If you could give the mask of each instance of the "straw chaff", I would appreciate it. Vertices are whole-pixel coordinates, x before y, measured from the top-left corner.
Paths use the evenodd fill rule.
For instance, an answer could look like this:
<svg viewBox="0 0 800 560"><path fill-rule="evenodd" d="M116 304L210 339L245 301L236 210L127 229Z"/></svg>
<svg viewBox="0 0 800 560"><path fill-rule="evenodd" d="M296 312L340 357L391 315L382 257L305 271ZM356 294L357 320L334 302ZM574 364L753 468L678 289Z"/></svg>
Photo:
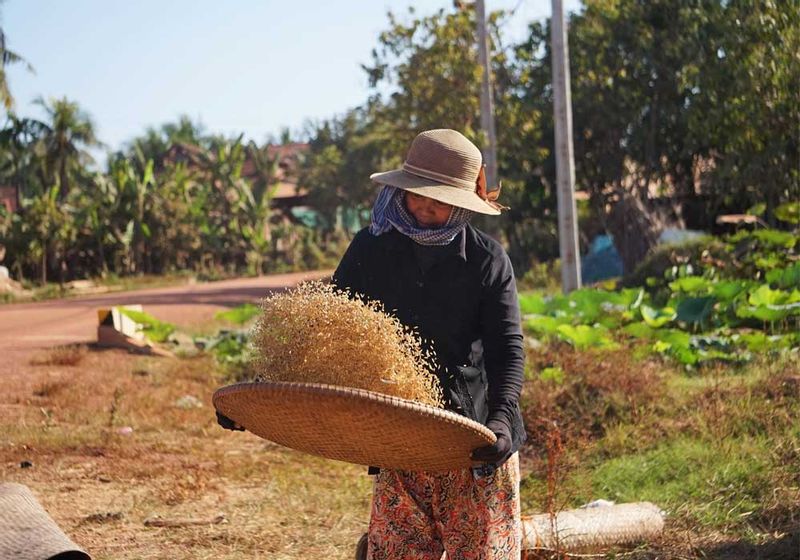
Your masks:
<svg viewBox="0 0 800 560"><path fill-rule="evenodd" d="M256 354L254 365L260 380L321 383L363 389L411 400L443 408L442 390L434 373L434 356L425 350L417 333L401 324L397 319L385 313L380 303L350 299L346 293L320 282L308 282L290 291L270 296L261 302L262 312L256 324L253 338Z"/></svg>

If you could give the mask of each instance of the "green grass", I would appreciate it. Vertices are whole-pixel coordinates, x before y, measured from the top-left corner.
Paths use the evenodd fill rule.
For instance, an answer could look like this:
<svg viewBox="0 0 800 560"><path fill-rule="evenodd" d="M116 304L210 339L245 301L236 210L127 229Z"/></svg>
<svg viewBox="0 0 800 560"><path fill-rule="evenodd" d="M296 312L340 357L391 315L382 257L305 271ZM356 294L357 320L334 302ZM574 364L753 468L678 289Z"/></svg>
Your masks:
<svg viewBox="0 0 800 560"><path fill-rule="evenodd" d="M800 420L795 412L800 408L800 370L793 355L759 358L744 367L719 365L690 372L651 357L645 363L635 357L635 349L627 347L612 352L580 353L561 343L529 352L532 372L547 371L544 366L564 372L561 386L532 375L527 382L526 421L533 440L528 452L536 464L521 486L523 511L546 511L549 496L557 509L569 509L600 498L619 503L649 501L666 511L672 526L690 527L698 534L726 533L729 538L755 542L790 529L791 517L787 512L800 510ZM556 477L556 492L548 496L548 461L545 441L536 430L543 425L541 417L558 424L564 449L550 475Z"/></svg>
<svg viewBox="0 0 800 560"><path fill-rule="evenodd" d="M219 312L215 314L215 320L224 321L238 325L243 325L254 319L259 312L259 307L250 303L246 303L242 305L225 311Z"/></svg>
<svg viewBox="0 0 800 560"><path fill-rule="evenodd" d="M748 515L765 503L771 488L769 472L773 466L770 459L770 444L768 440L745 439L708 441L683 437L670 440L648 452L617 457L601 462L590 474L592 495L619 502L651 501L671 514L685 514L704 526L719 528L740 523L744 515Z"/></svg>

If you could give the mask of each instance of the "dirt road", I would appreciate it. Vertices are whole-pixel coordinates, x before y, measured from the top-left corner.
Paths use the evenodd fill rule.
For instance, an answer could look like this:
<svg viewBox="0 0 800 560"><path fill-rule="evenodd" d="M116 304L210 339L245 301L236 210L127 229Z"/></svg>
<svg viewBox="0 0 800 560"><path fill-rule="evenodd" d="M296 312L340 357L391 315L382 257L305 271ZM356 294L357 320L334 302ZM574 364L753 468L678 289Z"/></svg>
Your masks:
<svg viewBox="0 0 800 560"><path fill-rule="evenodd" d="M248 278L174 287L112 293L82 298L0 306L0 379L12 374L37 351L56 345L96 340L97 309L119 304L142 304L146 311L162 320L186 327L191 327L208 320L219 310L264 297L269 291L293 286L301 281L331 275L329 271L264 276L260 278Z"/></svg>

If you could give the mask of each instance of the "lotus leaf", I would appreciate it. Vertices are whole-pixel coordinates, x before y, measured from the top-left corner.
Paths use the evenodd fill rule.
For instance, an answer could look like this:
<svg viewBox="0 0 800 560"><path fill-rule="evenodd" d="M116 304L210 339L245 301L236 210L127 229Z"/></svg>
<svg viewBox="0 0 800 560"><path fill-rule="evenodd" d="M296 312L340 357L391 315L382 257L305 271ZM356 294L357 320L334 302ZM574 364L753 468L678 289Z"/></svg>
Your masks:
<svg viewBox="0 0 800 560"><path fill-rule="evenodd" d="M703 325L710 315L713 310L716 299L710 296L705 297L690 297L680 300L677 306L677 320L683 322L691 324L698 324Z"/></svg>
<svg viewBox="0 0 800 560"><path fill-rule="evenodd" d="M525 325L528 330L539 334L549 336L558 334L558 327L565 324L568 324L570 321L568 317L555 317L544 315L536 315L527 319Z"/></svg>
<svg viewBox="0 0 800 560"><path fill-rule="evenodd" d="M755 352L763 352L778 349L787 348L791 347L792 340L790 336L782 335L773 335L769 336L762 332L756 331L754 332L739 333L733 337L736 341L744 344L748 350Z"/></svg>
<svg viewBox="0 0 800 560"><path fill-rule="evenodd" d="M715 283L711 286L711 294L719 300L723 302L729 302L735 299L739 295L745 292L750 287L751 283L743 280L732 280L728 281L722 281Z"/></svg>
<svg viewBox="0 0 800 560"><path fill-rule="evenodd" d="M773 290L766 284L762 284L761 286L749 295L748 300L749 304L753 306L781 305L789 302L791 294L781 290Z"/></svg>
<svg viewBox="0 0 800 560"><path fill-rule="evenodd" d="M777 230L766 229L764 230L759 230L752 233L753 237L764 243L778 247L790 249L796 245L797 241L797 236L791 233Z"/></svg>
<svg viewBox="0 0 800 560"><path fill-rule="evenodd" d="M520 307L522 314L533 314L542 315L547 313L547 303L543 295L536 293L526 293L519 296Z"/></svg>
<svg viewBox="0 0 800 560"><path fill-rule="evenodd" d="M689 293L706 292L708 291L711 284L710 281L703 277L699 276L688 276L679 278L669 283L671 291L678 292L680 291Z"/></svg>
<svg viewBox="0 0 800 560"><path fill-rule="evenodd" d="M664 329L657 332L658 341L654 343L653 347L655 351L669 355L685 365L693 365L700 361L700 357L696 350L691 347L691 336L686 332L675 329Z"/></svg>
<svg viewBox="0 0 800 560"><path fill-rule="evenodd" d="M770 284L774 284L782 288L788 288L796 286L800 286L800 262L797 262L785 268L776 269L769 271L766 275L766 279Z"/></svg>
<svg viewBox="0 0 800 560"><path fill-rule="evenodd" d="M575 326L571 325L562 325L558 327L558 333L563 339L572 344L579 350L590 348L612 348L616 346L615 342L611 339L606 328L598 325L594 326L582 325Z"/></svg>
<svg viewBox="0 0 800 560"><path fill-rule="evenodd" d="M782 221L789 223L796 224L800 223L800 201L791 202L785 203L776 207L774 213L775 217Z"/></svg>
<svg viewBox="0 0 800 560"><path fill-rule="evenodd" d="M768 322L781 321L791 316L800 315L800 303L789 303L791 304L778 305L744 306L736 309L736 316L743 318L752 318Z"/></svg>
<svg viewBox="0 0 800 560"><path fill-rule="evenodd" d="M758 256L754 262L757 267L762 270L770 270L780 266L784 262L779 255L773 254L765 254L767 255Z"/></svg>
<svg viewBox="0 0 800 560"><path fill-rule="evenodd" d="M662 309L655 309L643 303L640 308L642 317L647 325L655 328L659 328L675 319L677 315L675 311L672 307L666 307Z"/></svg>
<svg viewBox="0 0 800 560"><path fill-rule="evenodd" d="M573 311L578 314L582 323L592 323L596 321L603 315L612 309L617 303L618 297L618 293L591 289L580 289L569 294L569 300Z"/></svg>
<svg viewBox="0 0 800 560"><path fill-rule="evenodd" d="M648 340L656 338L656 330L645 323L641 322L636 322L625 326L622 330L627 334L635 338L645 339Z"/></svg>

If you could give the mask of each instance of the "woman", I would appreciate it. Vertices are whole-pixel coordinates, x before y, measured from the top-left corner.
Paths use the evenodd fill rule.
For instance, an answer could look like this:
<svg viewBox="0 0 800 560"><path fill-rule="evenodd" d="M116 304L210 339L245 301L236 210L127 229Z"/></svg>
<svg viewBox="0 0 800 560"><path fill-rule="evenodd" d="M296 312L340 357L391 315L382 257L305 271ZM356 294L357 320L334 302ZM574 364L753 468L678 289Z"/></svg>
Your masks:
<svg viewBox="0 0 800 560"><path fill-rule="evenodd" d="M417 329L423 339L429 341L436 355L447 407L486 425L498 436L496 444L474 450L472 457L480 467L441 474L384 470L376 475L368 539L368 557L376 560L409 558L439 560L445 550L449 559L507 559L520 557L519 473L517 451L526 436L518 404L523 379L524 357L515 280L508 256L497 242L468 224L473 213L499 215L502 207L495 201L497 193L487 193L480 150L455 130L442 129L422 132L414 140L401 169L372 175L371 180L383 185L373 209L371 225L356 235L333 276L338 287L380 302L404 324Z"/></svg>

